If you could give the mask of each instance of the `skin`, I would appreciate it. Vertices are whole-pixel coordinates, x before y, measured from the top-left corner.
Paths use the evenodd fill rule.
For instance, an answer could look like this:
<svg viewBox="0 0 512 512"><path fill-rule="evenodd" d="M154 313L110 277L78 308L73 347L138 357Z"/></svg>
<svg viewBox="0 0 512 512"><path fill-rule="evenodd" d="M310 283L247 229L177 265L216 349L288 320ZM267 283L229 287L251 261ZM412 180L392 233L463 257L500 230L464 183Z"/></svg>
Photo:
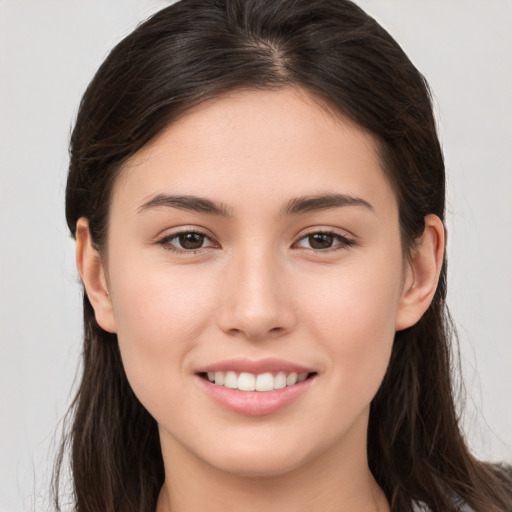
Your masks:
<svg viewBox="0 0 512 512"><path fill-rule="evenodd" d="M395 332L414 324L426 310L436 289L444 247L443 223L433 215L426 217L424 235L411 255L402 254L396 198L380 164L373 137L342 116L329 113L303 91L284 89L277 91L241 91L203 104L172 125L129 160L117 181L112 199L107 247L100 256L92 246L86 218L77 223L77 264L100 326L117 334L127 377L138 398L158 422L167 479L159 499L157 511L235 510L254 511L389 511L386 499L368 469L366 445L369 406L386 372ZM273 356L314 369L316 377L301 398L277 413L254 417L228 411L214 402L196 381L198 367L239 356L255 360ZM165 206L140 207L159 194L192 195L222 203L229 217ZM348 205L290 214L282 212L294 198L337 193L359 198L371 206ZM198 251L180 250L178 231L199 231L207 235ZM309 234L333 231L332 247L313 248Z"/></svg>

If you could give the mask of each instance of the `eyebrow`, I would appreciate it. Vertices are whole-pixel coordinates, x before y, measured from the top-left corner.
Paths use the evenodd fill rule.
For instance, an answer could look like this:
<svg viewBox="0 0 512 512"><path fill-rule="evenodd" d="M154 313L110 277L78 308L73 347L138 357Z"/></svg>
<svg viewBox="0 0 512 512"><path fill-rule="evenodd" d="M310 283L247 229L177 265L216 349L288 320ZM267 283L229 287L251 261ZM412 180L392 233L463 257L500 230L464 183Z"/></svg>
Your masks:
<svg viewBox="0 0 512 512"><path fill-rule="evenodd" d="M226 217L230 217L231 213L229 209L226 205L204 198L188 195L176 195L158 194L138 208L139 213L153 208L164 207L175 208L213 215Z"/></svg>
<svg viewBox="0 0 512 512"><path fill-rule="evenodd" d="M370 203L363 199L355 196L344 194L323 194L325 195L302 196L289 201L283 210L283 213L287 215L293 215L341 207L352 206L360 206L374 212L374 208Z"/></svg>
<svg viewBox="0 0 512 512"><path fill-rule="evenodd" d="M143 204L138 208L138 212L142 212L150 209L162 207L175 208L224 217L232 217L230 209L224 204L204 198L190 195L178 195L158 194ZM349 206L361 206L373 212L374 210L373 206L364 199L350 195L344 194L322 194L324 195L304 196L299 197L291 200L286 204L281 213L285 215L295 215L304 213Z"/></svg>

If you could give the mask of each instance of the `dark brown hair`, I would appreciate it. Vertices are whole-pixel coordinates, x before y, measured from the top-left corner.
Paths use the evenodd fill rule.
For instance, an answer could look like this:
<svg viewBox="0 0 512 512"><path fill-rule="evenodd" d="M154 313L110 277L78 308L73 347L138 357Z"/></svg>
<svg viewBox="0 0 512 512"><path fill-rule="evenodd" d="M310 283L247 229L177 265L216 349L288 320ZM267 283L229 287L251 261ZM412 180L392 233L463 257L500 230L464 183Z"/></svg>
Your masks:
<svg viewBox="0 0 512 512"><path fill-rule="evenodd" d="M373 134L379 146L384 169L398 197L403 245L408 251L423 232L425 216L432 213L444 220L445 190L444 165L426 81L387 32L352 2L345 0L183 0L156 13L113 49L84 93L71 139L69 174L66 195L66 218L72 233L80 216L88 218L93 241L101 252L107 236L110 194L123 163L177 118L200 103L240 88L267 89L290 87L303 89L328 107L347 116ZM511 483L504 470L480 463L469 453L459 429L451 382L450 324L446 307L446 261L431 307L416 325L396 334L389 369L371 407L368 438L369 467L388 497L392 511L409 511L413 500L422 500L435 512L457 510L457 499L479 512L512 510ZM134 396L124 372L115 335L103 331L96 322L90 302L84 293L84 345L81 383L71 409L72 424L58 461L55 479L57 509L63 455L67 445L70 449L75 505L77 512L154 511L164 472L156 423Z"/></svg>

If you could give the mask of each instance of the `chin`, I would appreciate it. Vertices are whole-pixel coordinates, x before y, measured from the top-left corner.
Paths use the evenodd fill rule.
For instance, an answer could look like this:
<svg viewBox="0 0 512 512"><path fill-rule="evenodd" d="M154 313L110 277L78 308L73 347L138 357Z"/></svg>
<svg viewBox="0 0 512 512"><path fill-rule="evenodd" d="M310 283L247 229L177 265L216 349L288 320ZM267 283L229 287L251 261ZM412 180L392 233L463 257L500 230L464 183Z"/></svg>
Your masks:
<svg viewBox="0 0 512 512"><path fill-rule="evenodd" d="M299 459L293 455L279 455L264 453L261 452L253 457L239 456L232 454L228 457L221 458L220 460L212 461L212 465L221 472L248 478L267 478L283 476L292 472L302 466L304 460Z"/></svg>
<svg viewBox="0 0 512 512"><path fill-rule="evenodd" d="M281 476L291 473L315 458L322 451L319 447L309 446L302 440L294 440L288 437L287 442L282 442L283 436L276 436L270 443L260 439L253 439L253 442L248 442L247 437L237 442L232 440L215 446L210 445L211 449L201 457L211 466L224 473L246 477L260 478Z"/></svg>

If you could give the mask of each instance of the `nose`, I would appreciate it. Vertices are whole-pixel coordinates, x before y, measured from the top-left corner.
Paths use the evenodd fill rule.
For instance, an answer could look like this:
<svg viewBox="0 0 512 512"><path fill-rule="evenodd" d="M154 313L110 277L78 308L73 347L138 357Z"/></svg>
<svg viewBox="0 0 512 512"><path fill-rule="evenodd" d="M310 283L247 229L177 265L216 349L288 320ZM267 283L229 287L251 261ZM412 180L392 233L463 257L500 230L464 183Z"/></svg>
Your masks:
<svg viewBox="0 0 512 512"><path fill-rule="evenodd" d="M253 252L233 259L226 267L217 319L219 328L230 335L242 336L254 341L277 338L293 330L296 322L296 316L292 302L291 290L286 281L286 274L274 257L267 254L257 254Z"/></svg>

